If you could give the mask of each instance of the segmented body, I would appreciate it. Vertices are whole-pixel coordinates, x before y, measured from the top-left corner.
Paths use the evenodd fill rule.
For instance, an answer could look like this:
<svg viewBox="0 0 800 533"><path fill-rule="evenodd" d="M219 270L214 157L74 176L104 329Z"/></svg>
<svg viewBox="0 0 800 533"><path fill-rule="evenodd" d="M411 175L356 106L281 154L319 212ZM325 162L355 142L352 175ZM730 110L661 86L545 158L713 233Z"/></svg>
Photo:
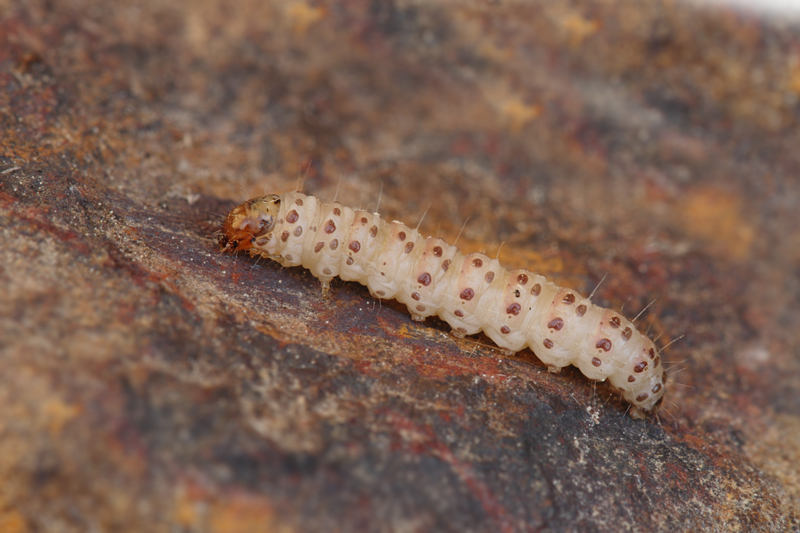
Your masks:
<svg viewBox="0 0 800 533"><path fill-rule="evenodd" d="M235 208L227 217L224 228L225 251L249 250L252 255L266 256L285 266L303 266L320 280L326 292L333 277L366 285L375 298L396 299L407 306L414 320L423 321L427 316L437 315L451 326L455 335L462 336L483 332L508 354L529 347L552 372L572 364L591 380L608 380L631 405L631 414L638 418L655 411L664 393L666 377L658 351L651 340L637 331L633 324L617 312L597 306L571 289L558 287L541 276L524 269L506 270L497 260L480 253L463 254L442 239L423 236L399 221L387 222L375 214L334 203L322 202L312 196L291 192L281 196L269 195L252 199Z"/></svg>

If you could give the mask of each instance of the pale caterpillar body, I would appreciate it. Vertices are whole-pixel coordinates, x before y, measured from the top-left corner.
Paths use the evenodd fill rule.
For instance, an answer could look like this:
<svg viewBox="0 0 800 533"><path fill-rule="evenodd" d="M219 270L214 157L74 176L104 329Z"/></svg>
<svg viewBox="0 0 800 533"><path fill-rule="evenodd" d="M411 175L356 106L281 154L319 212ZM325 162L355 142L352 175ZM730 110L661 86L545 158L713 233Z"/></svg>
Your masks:
<svg viewBox="0 0 800 533"><path fill-rule="evenodd" d="M267 195L249 200L231 211L224 222L224 252L247 250L253 255L265 256L285 266L303 266L320 280L325 292L334 277L365 284L376 299L396 299L407 306L414 321L423 321L427 316L437 315L451 326L455 335L461 337L483 331L505 353L510 354L529 347L553 373L572 363L589 379L600 381L607 379L631 405L631 415L639 419L655 412L664 395L666 375L654 342L637 331L632 323L615 311L596 306L573 290L560 287L525 269L506 270L497 260L480 253L463 254L442 239L423 236L399 221L385 222L379 215L347 207L335 202L327 203L296 191L281 195Z"/></svg>

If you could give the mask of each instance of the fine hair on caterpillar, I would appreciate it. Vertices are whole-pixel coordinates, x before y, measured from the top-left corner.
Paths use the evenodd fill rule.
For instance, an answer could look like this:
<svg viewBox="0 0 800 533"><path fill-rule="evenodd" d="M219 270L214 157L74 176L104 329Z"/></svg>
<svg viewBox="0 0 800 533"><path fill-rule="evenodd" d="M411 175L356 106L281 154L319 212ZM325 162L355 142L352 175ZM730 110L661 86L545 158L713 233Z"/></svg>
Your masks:
<svg viewBox="0 0 800 533"><path fill-rule="evenodd" d="M298 191L280 195L270 194L251 199L234 208L225 219L221 241L224 252L248 251L251 255L267 257L285 266L303 266L321 281L323 292L327 292L333 277L364 284L376 299L395 299L407 306L413 320L422 322L426 317L436 315L449 324L457 337L483 332L507 355L529 347L552 373L566 366L575 365L587 378L597 381L608 380L631 405L630 412L635 419L655 413L663 398L666 376L660 355L654 343L618 312L597 306L571 289L559 287L539 275L524 269L505 269L497 260L480 253L463 254L442 239L424 236L399 221L386 222L377 214L350 208L336 202L324 202Z"/></svg>

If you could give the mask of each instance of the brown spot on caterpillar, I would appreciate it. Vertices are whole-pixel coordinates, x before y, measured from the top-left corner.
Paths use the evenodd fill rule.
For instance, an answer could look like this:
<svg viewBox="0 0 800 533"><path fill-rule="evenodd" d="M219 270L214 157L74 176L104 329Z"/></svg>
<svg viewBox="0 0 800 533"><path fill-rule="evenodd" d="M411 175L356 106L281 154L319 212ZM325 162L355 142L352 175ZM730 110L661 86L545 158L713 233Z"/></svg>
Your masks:
<svg viewBox="0 0 800 533"><path fill-rule="evenodd" d="M398 234L398 237L400 241L404 241L406 238L406 233L402 231L401 230Z"/></svg>
<svg viewBox="0 0 800 533"><path fill-rule="evenodd" d="M474 290L470 288L466 288L460 293L460 298L467 301L471 300L474 296Z"/></svg>
<svg viewBox="0 0 800 533"><path fill-rule="evenodd" d="M287 215L286 218L286 222L292 224L298 221L299 219L299 215L296 210L292 209Z"/></svg>
<svg viewBox="0 0 800 533"><path fill-rule="evenodd" d="M657 394L662 388L662 384L658 383L652 387L651 392L655 394Z"/></svg>
<svg viewBox="0 0 800 533"><path fill-rule="evenodd" d="M517 303L513 303L507 307L506 312L506 313L511 315L518 316L521 310L521 305Z"/></svg>
<svg viewBox="0 0 800 533"><path fill-rule="evenodd" d="M431 285L430 284L432 280L430 273L424 272L418 277L417 281L421 284L425 286Z"/></svg>
<svg viewBox="0 0 800 533"><path fill-rule="evenodd" d="M650 358L653 359L655 357L655 353L653 348L650 348L648 353L649 353Z"/></svg>
<svg viewBox="0 0 800 533"><path fill-rule="evenodd" d="M271 235L267 236L263 236L256 239L256 243L258 246L262 246L266 245L269 241L271 237Z"/></svg>
<svg viewBox="0 0 800 533"><path fill-rule="evenodd" d="M419 311L425 311L425 306L423 305L417 305L416 308Z"/></svg>
<svg viewBox="0 0 800 533"><path fill-rule="evenodd" d="M316 226L312 226L310 229L311 232L314 233L317 231L317 227Z"/></svg>
<svg viewBox="0 0 800 533"><path fill-rule="evenodd" d="M319 253L325 245L325 243L323 242L318 242L315 246L314 251L315 253Z"/></svg>
<svg viewBox="0 0 800 533"><path fill-rule="evenodd" d="M620 328L621 326L621 322L619 318L615 316L610 319L609 324L614 328Z"/></svg>
<svg viewBox="0 0 800 533"><path fill-rule="evenodd" d="M348 257L346 261L346 264L349 265L353 265L354 263L354 261L352 257Z"/></svg>
<svg viewBox="0 0 800 533"><path fill-rule="evenodd" d="M531 294L535 296L537 296L540 294L541 290L541 285L538 283L537 283L532 287L531 292Z"/></svg>
<svg viewBox="0 0 800 533"><path fill-rule="evenodd" d="M289 233L288 231L284 231L281 235L281 240L286 243L289 237Z"/></svg>
<svg viewBox="0 0 800 533"><path fill-rule="evenodd" d="M411 295L412 299L419 301L421 297L419 293L417 292L413 292Z"/></svg>
<svg viewBox="0 0 800 533"><path fill-rule="evenodd" d="M338 207L334 207L333 209L333 213L335 216L339 216L341 215L341 211Z"/></svg>
<svg viewBox="0 0 800 533"><path fill-rule="evenodd" d="M492 283L493 280L495 276L494 272L490 271L485 275L485 281L488 283Z"/></svg>
<svg viewBox="0 0 800 533"><path fill-rule="evenodd" d="M627 381L630 383L635 382L636 380L635 376L631 375L629 375Z"/></svg>
<svg viewBox="0 0 800 533"><path fill-rule="evenodd" d="M635 373L641 373L646 369L648 365L647 362L641 361L635 365L633 369Z"/></svg>
<svg viewBox="0 0 800 533"><path fill-rule="evenodd" d="M360 243L357 241L351 241L348 247L351 250L355 253L359 252L359 251L361 247Z"/></svg>
<svg viewBox="0 0 800 533"><path fill-rule="evenodd" d="M368 219L366 217L362 217L360 220L361 224L364 225L368 223Z"/></svg>
<svg viewBox="0 0 800 533"><path fill-rule="evenodd" d="M483 263L481 259L479 258L475 258L473 261L473 266L477 268L478 268L482 267Z"/></svg>
<svg viewBox="0 0 800 533"><path fill-rule="evenodd" d="M520 298L521 296L521 291L518 289L517 288L514 292L514 294L516 298Z"/></svg>
<svg viewBox="0 0 800 533"><path fill-rule="evenodd" d="M547 327L552 330L558 331L561 330L564 324L562 319L559 317L555 318L549 322Z"/></svg>
<svg viewBox="0 0 800 533"><path fill-rule="evenodd" d="M518 283L523 286L526 285L529 279L527 275L523 273L518 275L517 280Z"/></svg>
<svg viewBox="0 0 800 533"><path fill-rule="evenodd" d="M602 361L598 358L597 357L593 357L591 363L592 361L592 365L596 367L600 367L602 365Z"/></svg>
<svg viewBox="0 0 800 533"><path fill-rule="evenodd" d="M330 275L332 274L332 270L331 272L330 268L326 267L327 268L324 268L322 272L326 275Z"/></svg>
<svg viewBox="0 0 800 533"><path fill-rule="evenodd" d="M569 304L571 304L575 302L575 295L571 293L567 293L562 300L562 303Z"/></svg>
<svg viewBox="0 0 800 533"><path fill-rule="evenodd" d="M657 368L659 365L661 360L660 356L657 356L654 361L654 368Z"/></svg>
<svg viewBox="0 0 800 533"><path fill-rule="evenodd" d="M579 317L583 317L587 310L587 306L583 304L580 305L576 307L576 315Z"/></svg>
<svg viewBox="0 0 800 533"><path fill-rule="evenodd" d="M596 348L602 350L606 352L610 351L612 347L612 342L608 339L604 338L600 340L596 343Z"/></svg>
<svg viewBox="0 0 800 533"><path fill-rule="evenodd" d="M376 237L378 230L377 226L373 225L370 229L369 232L371 237Z"/></svg>
<svg viewBox="0 0 800 533"><path fill-rule="evenodd" d="M329 234L333 233L336 229L335 223L331 220L329 219L326 223L326 224L324 228L324 232Z"/></svg>
<svg viewBox="0 0 800 533"><path fill-rule="evenodd" d="M626 341L630 340L630 339L632 335L632 329L629 327L625 327L627 328L624 328L621 335L624 340Z"/></svg>
<svg viewBox="0 0 800 533"><path fill-rule="evenodd" d="M504 325L500 328L501 333L506 334L510 333L511 331L511 330L508 326Z"/></svg>
<svg viewBox="0 0 800 533"><path fill-rule="evenodd" d="M460 318L464 316L464 313L460 310L458 309L454 311L454 315Z"/></svg>
<svg viewBox="0 0 800 533"><path fill-rule="evenodd" d="M286 260L291 262L292 260L293 262L293 256L291 254L287 254L285 257Z"/></svg>
<svg viewBox="0 0 800 533"><path fill-rule="evenodd" d="M648 393L642 393L637 396L636 399L637 402L642 402L646 400L649 396Z"/></svg>
<svg viewBox="0 0 800 533"><path fill-rule="evenodd" d="M442 267L443 271L447 271L451 263L451 261L450 260L446 260L442 263Z"/></svg>
<svg viewBox="0 0 800 533"><path fill-rule="evenodd" d="M293 234L294 232L295 237L299 237L302 235L303 231L303 227L301 226L297 226L294 231Z"/></svg>
<svg viewBox="0 0 800 533"><path fill-rule="evenodd" d="M414 247L414 243L412 242L408 242L405 247L405 252L406 254L410 253L413 249Z"/></svg>
<svg viewBox="0 0 800 533"><path fill-rule="evenodd" d="M375 293L379 296L385 296L385 291L381 290L379 290Z"/></svg>
<svg viewBox="0 0 800 533"><path fill-rule="evenodd" d="M298 197L295 201L295 204L299 206L302 206L303 204L303 200L299 198Z"/></svg>
<svg viewBox="0 0 800 533"><path fill-rule="evenodd" d="M435 246L433 249L433 255L436 257L441 257L443 253L443 249L439 246Z"/></svg>
<svg viewBox="0 0 800 533"><path fill-rule="evenodd" d="M329 246L331 250L335 250L338 248L338 244L339 244L337 239L333 239L329 244Z"/></svg>
<svg viewBox="0 0 800 533"><path fill-rule="evenodd" d="M553 341L549 339L544 339L543 344L545 348L552 349L554 345Z"/></svg>

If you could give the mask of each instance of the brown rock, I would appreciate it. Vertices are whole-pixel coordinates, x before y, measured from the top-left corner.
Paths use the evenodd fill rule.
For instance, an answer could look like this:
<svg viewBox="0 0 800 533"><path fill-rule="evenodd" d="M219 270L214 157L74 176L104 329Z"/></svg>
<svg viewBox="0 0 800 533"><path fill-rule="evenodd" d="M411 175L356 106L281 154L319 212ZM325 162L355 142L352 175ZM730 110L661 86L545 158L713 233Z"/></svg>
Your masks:
<svg viewBox="0 0 800 533"><path fill-rule="evenodd" d="M103 2L47 3L0 1L0 426L0 530L4 531L610 531L798 531L800 425L800 309L797 169L800 32L730 11L703 11L676 3L539 2L510 4L263 2ZM470 215L458 246L496 256L509 266L527 266L587 295L606 273L594 300L633 316L658 298L641 321L661 345L684 334L666 353L672 376L659 421L633 421L607 385L589 383L575 370L551 376L530 351L503 358L483 339L453 340L442 322L413 323L400 305L374 302L362 286L338 282L327 299L306 271L219 253L214 236L229 208L248 196L292 190L300 181L308 193L375 210L413 224L427 210L421 229L453 240Z"/></svg>

